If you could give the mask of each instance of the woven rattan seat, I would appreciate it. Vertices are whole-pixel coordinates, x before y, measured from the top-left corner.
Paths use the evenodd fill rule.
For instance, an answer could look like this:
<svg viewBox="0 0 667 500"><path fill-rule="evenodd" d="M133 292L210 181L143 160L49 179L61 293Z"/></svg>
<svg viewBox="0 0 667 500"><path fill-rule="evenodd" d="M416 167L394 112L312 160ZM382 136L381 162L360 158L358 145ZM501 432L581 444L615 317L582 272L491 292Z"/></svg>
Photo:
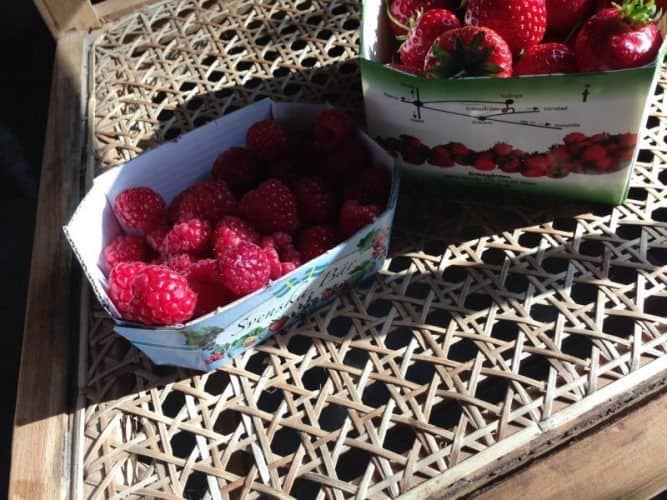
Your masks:
<svg viewBox="0 0 667 500"><path fill-rule="evenodd" d="M26 410L19 401L16 436L27 440L35 422L50 422L38 432L64 434L66 463L49 483L84 498L286 498L387 498L411 491L414 496L465 494L581 432L665 386L667 371L667 200L663 77L653 98L628 202L618 208L411 184L403 187L389 260L374 282L341 298L292 329L245 354L221 370L206 374L154 365L112 331L112 322L76 278L60 305L76 304L74 321L56 317L54 352L64 360L76 388L61 383L68 395L52 394L54 403ZM328 101L345 107L363 121L358 58L360 11L359 2L266 0L256 1L173 0L142 7L105 21L89 35L69 33L58 46L78 70L56 72L59 84L82 78L81 112L58 126L84 130L73 142L85 154L62 163L63 181L73 184L58 213L65 220L79 196L79 172L84 172L82 191L97 174L216 117L267 96L279 100ZM26 337L20 398L29 398L27 366L45 366L45 377L63 366L30 353L35 341ZM20 494L19 473L26 469L15 465L11 485ZM69 259L66 249L55 258ZM67 420L49 421L65 413Z"/></svg>

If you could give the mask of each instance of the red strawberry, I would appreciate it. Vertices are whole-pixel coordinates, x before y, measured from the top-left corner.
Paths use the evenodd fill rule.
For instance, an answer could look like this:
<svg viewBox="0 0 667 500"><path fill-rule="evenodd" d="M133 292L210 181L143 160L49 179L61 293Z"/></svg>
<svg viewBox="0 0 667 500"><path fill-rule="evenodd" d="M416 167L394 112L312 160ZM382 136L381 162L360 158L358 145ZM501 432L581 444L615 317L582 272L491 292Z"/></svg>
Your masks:
<svg viewBox="0 0 667 500"><path fill-rule="evenodd" d="M603 10L601 9L612 7L614 3L620 3L613 0L596 0L596 10ZM667 0L655 0L656 7L664 13L667 9Z"/></svg>
<svg viewBox="0 0 667 500"><path fill-rule="evenodd" d="M160 225L166 218L166 204L164 200L158 193L147 187L136 187L125 190L118 195L114 202L114 211L122 227L127 231L133 233L145 234L155 227Z"/></svg>
<svg viewBox="0 0 667 500"><path fill-rule="evenodd" d="M317 172L327 185L336 186L347 185L356 177L361 170L368 166L369 162L369 158L368 153L362 144L357 142L343 144L322 158L317 168Z"/></svg>
<svg viewBox="0 0 667 500"><path fill-rule="evenodd" d="M482 26L493 30L506 41L512 53L517 55L527 48L540 42L546 30L547 22L547 16L545 0L469 0L466 5L465 24L475 26Z"/></svg>
<svg viewBox="0 0 667 500"><path fill-rule="evenodd" d="M622 6L607 8L598 12L587 21L578 33L575 45L575 53L580 71L593 72L638 67L651 63L657 56L663 38L657 26L653 21L656 11L654 3L641 0L626 0Z"/></svg>
<svg viewBox="0 0 667 500"><path fill-rule="evenodd" d="M504 143L496 143L492 149L492 150L496 156L509 156L512 152L513 149L511 145Z"/></svg>
<svg viewBox="0 0 667 500"><path fill-rule="evenodd" d="M316 225L303 230L299 233L298 240L298 248L302 256L304 262L308 261L317 257L336 245L337 241L334 229L328 225Z"/></svg>
<svg viewBox="0 0 667 500"><path fill-rule="evenodd" d="M288 151L289 146L287 135L279 123L273 120L269 119L255 123L247 130L246 141L247 148L261 159L267 161L271 161L276 160L284 156Z"/></svg>
<svg viewBox="0 0 667 500"><path fill-rule="evenodd" d="M402 144L401 147L401 153L404 160L408 163L420 165L426 162L430 155L430 149L426 146L417 138L407 135L401 135Z"/></svg>
<svg viewBox="0 0 667 500"><path fill-rule="evenodd" d="M494 170L496 166L495 155L490 151L486 151L479 154L475 160L473 165L475 169L483 171L489 171Z"/></svg>
<svg viewBox="0 0 667 500"><path fill-rule="evenodd" d="M401 60L403 64L419 72L424 66L424 60L435 39L442 33L451 29L457 28L461 26L459 19L451 11L444 9L432 9L423 13L419 18L415 24L411 27L406 39L399 49Z"/></svg>
<svg viewBox="0 0 667 500"><path fill-rule="evenodd" d="M521 171L521 175L528 177L538 177L546 175L547 171L551 164L551 162L548 156L544 154L534 154L525 159L525 169Z"/></svg>
<svg viewBox="0 0 667 500"><path fill-rule="evenodd" d="M431 78L448 78L454 76L494 76L500 78L509 78L512 74L512 55L506 42L493 30L485 27L465 26L464 27L450 30L437 37L427 55L424 64L425 75Z"/></svg>
<svg viewBox="0 0 667 500"><path fill-rule="evenodd" d="M583 150L581 154L581 160L591 162L596 162L601 160L607 156L607 152L605 148L599 144L595 144L590 146Z"/></svg>
<svg viewBox="0 0 667 500"><path fill-rule="evenodd" d="M226 182L229 187L237 193L241 193L254 186L259 176L259 167L254 157L247 149L240 147L232 147L219 155L214 164L212 172L213 179Z"/></svg>
<svg viewBox="0 0 667 500"><path fill-rule="evenodd" d="M346 187L344 194L344 199L355 199L364 204L375 204L382 207L386 205L390 193L391 185L391 175L390 171L384 168L368 168L360 173L358 180L354 183Z"/></svg>
<svg viewBox="0 0 667 500"><path fill-rule="evenodd" d="M300 217L306 225L329 223L334 221L337 214L336 201L333 193L329 190L324 182L319 177L305 177L297 181L295 188L295 193L298 205Z"/></svg>
<svg viewBox="0 0 667 500"><path fill-rule="evenodd" d="M361 205L357 200L346 200L342 206L339 221L339 233L342 239L346 239L371 222L381 213L381 208L376 205Z"/></svg>
<svg viewBox="0 0 667 500"><path fill-rule="evenodd" d="M165 237L162 247L162 254L169 255L188 253L194 255L203 255L208 251L211 234L211 226L208 221L199 219L191 219L174 225Z"/></svg>
<svg viewBox="0 0 667 500"><path fill-rule="evenodd" d="M269 179L253 190L246 193L240 203L240 212L245 219L262 233L269 233L281 231L292 234L298 230L300 224L296 198L290 189L281 181L274 179Z"/></svg>
<svg viewBox="0 0 667 500"><path fill-rule="evenodd" d="M149 325L167 325L185 322L192 317L196 304L197 297L195 293L188 285L186 278L165 266L148 265L135 276L132 285L132 298L129 304L128 316L134 320Z"/></svg>
<svg viewBox="0 0 667 500"><path fill-rule="evenodd" d="M617 139L619 146L623 147L634 148L637 142L637 134L628 133L624 134L620 134Z"/></svg>
<svg viewBox="0 0 667 500"><path fill-rule="evenodd" d="M260 289L268 283L271 270L269 261L262 248L252 243L242 241L237 246L230 249L219 262L221 280L228 289L238 296L246 295Z"/></svg>
<svg viewBox="0 0 667 500"><path fill-rule="evenodd" d="M432 148L429 160L428 160L430 164L440 167L451 167L455 165L455 162L447 146L439 145Z"/></svg>
<svg viewBox="0 0 667 500"><path fill-rule="evenodd" d="M528 48L515 66L513 72L514 76L531 75L537 75L557 73L572 73L577 71L577 66L576 59L573 52L565 45L560 43L546 43L532 46Z"/></svg>
<svg viewBox="0 0 667 500"><path fill-rule="evenodd" d="M581 132L573 132L564 137L564 143L569 145L570 144L582 142L587 140L588 138L586 135Z"/></svg>
<svg viewBox="0 0 667 500"><path fill-rule="evenodd" d="M236 198L226 183L221 181L210 180L198 183L186 189L173 200L169 208L169 218L172 223L177 223L193 219L204 219L214 223L223 216L235 212L237 205Z"/></svg>
<svg viewBox="0 0 667 500"><path fill-rule="evenodd" d="M547 22L547 28L550 33L565 35L575 28L585 18L590 14L594 4L594 0L546 0Z"/></svg>
<svg viewBox="0 0 667 500"><path fill-rule="evenodd" d="M313 132L313 144L315 148L321 151L330 151L337 146L343 143L350 135L354 129L354 125L350 117L347 112L339 108L331 108L321 112L314 125Z"/></svg>
<svg viewBox="0 0 667 500"><path fill-rule="evenodd" d="M390 0L390 4L387 10L387 14L391 28L396 36L403 36L407 34L411 25L418 16L420 12L424 12L436 8L441 8L451 10L456 9L459 4L459 0Z"/></svg>
<svg viewBox="0 0 667 500"><path fill-rule="evenodd" d="M504 172L509 173L514 173L519 172L522 168L524 164L524 159L525 155L521 152L517 150L513 150L511 154L506 156L500 157L498 159L498 165L500 169Z"/></svg>
<svg viewBox="0 0 667 500"><path fill-rule="evenodd" d="M121 262L140 261L146 262L150 257L150 251L144 239L138 236L130 235L119 235L110 243L104 248L103 253L104 262L108 270L112 269L115 265Z"/></svg>
<svg viewBox="0 0 667 500"><path fill-rule="evenodd" d="M143 262L121 262L114 266L109 274L108 283L108 293L111 300L122 315L126 315L129 310L129 304L133 296L132 286L135 276L146 268L147 264Z"/></svg>
<svg viewBox="0 0 667 500"><path fill-rule="evenodd" d="M216 226L211 239L213 252L214 256L219 259L228 248L236 246L241 241L247 241L253 243L258 244L260 240L260 235L246 222L238 217L232 216L225 216L220 220Z"/></svg>

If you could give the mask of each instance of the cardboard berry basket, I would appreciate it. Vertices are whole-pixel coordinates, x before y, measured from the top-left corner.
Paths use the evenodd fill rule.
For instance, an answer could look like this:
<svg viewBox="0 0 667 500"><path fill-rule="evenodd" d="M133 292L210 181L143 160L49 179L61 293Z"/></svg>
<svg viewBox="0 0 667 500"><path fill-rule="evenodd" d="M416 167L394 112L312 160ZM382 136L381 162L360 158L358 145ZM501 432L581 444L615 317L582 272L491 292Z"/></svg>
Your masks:
<svg viewBox="0 0 667 500"><path fill-rule="evenodd" d="M312 125L325 106L317 105L276 103L267 99L220 118L136 158L97 177L64 230L97 298L116 323L114 330L141 350L156 364L167 364L202 370L214 369L329 302L339 294L372 276L382 265L386 257L398 192L398 173L393 160L382 148L361 132L357 134L370 152L374 166L390 169L392 173L392 186L387 207L373 222L342 243L254 293L185 324L165 327L150 327L122 320L107 293L107 280L102 270L100 257L103 248L122 231L111 207L116 195L129 187L147 186L159 192L168 203L186 187L207 177L218 154L231 146L243 146L247 129L255 122L272 117L281 123L288 132L296 132Z"/></svg>
<svg viewBox="0 0 667 500"><path fill-rule="evenodd" d="M369 134L392 151L407 178L436 180L614 204L623 202L627 195L632 166L638 154L637 137L645 121L647 98L653 92L665 52L664 43L655 62L645 67L600 73L582 73L508 78L425 79L387 67L396 48L382 0L364 0L361 51L361 74ZM493 148L499 143L498 151L514 149L522 153L520 157L499 155Z"/></svg>

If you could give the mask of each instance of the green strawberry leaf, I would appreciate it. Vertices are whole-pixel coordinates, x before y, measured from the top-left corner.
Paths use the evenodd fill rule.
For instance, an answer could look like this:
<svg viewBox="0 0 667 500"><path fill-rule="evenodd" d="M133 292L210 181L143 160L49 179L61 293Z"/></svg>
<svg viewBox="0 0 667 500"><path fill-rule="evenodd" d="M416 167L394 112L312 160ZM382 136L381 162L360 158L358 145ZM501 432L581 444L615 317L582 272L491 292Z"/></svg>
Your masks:
<svg viewBox="0 0 667 500"><path fill-rule="evenodd" d="M365 237L360 240L357 246L360 252L364 252L372 248L373 244L373 241L379 232L379 229L375 229L367 234Z"/></svg>

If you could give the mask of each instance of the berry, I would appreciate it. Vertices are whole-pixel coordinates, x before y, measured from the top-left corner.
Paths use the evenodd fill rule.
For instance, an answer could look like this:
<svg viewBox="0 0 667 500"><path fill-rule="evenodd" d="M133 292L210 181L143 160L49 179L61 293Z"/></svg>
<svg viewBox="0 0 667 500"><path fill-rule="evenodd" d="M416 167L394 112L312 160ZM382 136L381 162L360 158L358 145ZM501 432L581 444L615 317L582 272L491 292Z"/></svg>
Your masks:
<svg viewBox="0 0 667 500"><path fill-rule="evenodd" d="M401 152L404 160L409 163L417 165L420 165L424 163L429 159L430 153L430 149L421 142L418 138L403 134L400 136L402 141L401 148Z"/></svg>
<svg viewBox="0 0 667 500"><path fill-rule="evenodd" d="M164 258L163 264L180 274L187 275L195 261L190 254L182 253L184 254L179 254L169 255Z"/></svg>
<svg viewBox="0 0 667 500"><path fill-rule="evenodd" d="M430 164L441 167L451 167L455 165L455 162L448 148L442 145L439 145L432 148L429 160Z"/></svg>
<svg viewBox="0 0 667 500"><path fill-rule="evenodd" d="M260 235L248 223L236 216L224 216L216 226L211 239L213 252L216 258L221 258L224 253L228 248L236 246L241 241L247 241L253 243L258 244L260 240Z"/></svg>
<svg viewBox="0 0 667 500"><path fill-rule="evenodd" d="M279 254L277 250L274 246L268 245L264 247L262 247L269 262L270 268L270 278L275 280L279 278L283 275L282 270L282 265Z"/></svg>
<svg viewBox="0 0 667 500"><path fill-rule="evenodd" d="M242 241L237 246L230 249L219 262L221 279L225 286L231 291L238 296L249 294L261 288L267 284L269 280L271 271L270 262L262 248L252 243Z"/></svg>
<svg viewBox="0 0 667 500"><path fill-rule="evenodd" d="M448 78L454 76L494 76L500 78L509 78L512 74L512 54L505 40L489 27L465 26L463 27L447 31L437 37L427 55L424 64L425 76L432 78Z"/></svg>
<svg viewBox="0 0 667 500"><path fill-rule="evenodd" d="M492 149L492 150L496 156L508 156L512 153L513 149L511 145L504 143L496 143Z"/></svg>
<svg viewBox="0 0 667 500"><path fill-rule="evenodd" d="M278 251L280 257L281 263L289 263L294 264L296 268L301 265L302 259L299 251L295 248L291 234L277 232L269 236L264 237L261 244L263 248L272 247Z"/></svg>
<svg viewBox="0 0 667 500"><path fill-rule="evenodd" d="M547 14L545 0L469 0L466 5L465 24L475 26L485 27L493 30L506 41L512 53L517 55L527 48L540 42L545 34L547 23Z"/></svg>
<svg viewBox="0 0 667 500"><path fill-rule="evenodd" d="M191 219L174 225L165 237L162 247L162 254L169 255L188 253L195 255L202 255L207 252L211 235L211 227L208 221L197 219Z"/></svg>
<svg viewBox="0 0 667 500"><path fill-rule="evenodd" d="M386 206L391 187L391 174L389 170L384 168L368 168L361 172L357 181L345 189L345 199L355 199L363 204L367 204L371 203L382 207Z"/></svg>
<svg viewBox="0 0 667 500"><path fill-rule="evenodd" d="M202 259L192 264L186 276L189 286L197 295L197 304L194 313L195 317L206 314L235 300L235 296L225 287L221 280L218 268L218 262L214 259Z"/></svg>
<svg viewBox="0 0 667 500"><path fill-rule="evenodd" d="M458 7L459 0L391 0L387 13L391 29L397 37L406 35L414 21L418 17L420 12L426 12L435 8L439 8L453 10Z"/></svg>
<svg viewBox="0 0 667 500"><path fill-rule="evenodd" d="M573 52L566 45L559 43L546 43L532 46L528 49L515 66L513 72L515 76L548 74L559 73L572 73L577 71L576 59Z"/></svg>
<svg viewBox="0 0 667 500"><path fill-rule="evenodd" d="M620 134L617 138L618 143L620 147L634 148L637 142L637 134L628 133L624 134Z"/></svg>
<svg viewBox="0 0 667 500"><path fill-rule="evenodd" d="M591 162L596 162L601 160L607 156L607 152L605 148L599 144L595 144L590 146L583 150L581 154L581 160Z"/></svg>
<svg viewBox="0 0 667 500"><path fill-rule="evenodd" d="M473 163L473 167L478 170L485 171L490 171L495 169L496 165L495 159L495 155L490 151L486 151L479 154Z"/></svg>
<svg viewBox="0 0 667 500"><path fill-rule="evenodd" d="M172 223L184 222L190 219L205 219L214 224L223 216L235 212L237 205L236 198L226 183L221 181L211 180L198 183L186 189L173 200L169 208L169 218Z"/></svg>
<svg viewBox="0 0 667 500"><path fill-rule="evenodd" d="M144 239L138 236L130 235L119 235L110 243L104 248L103 253L104 262L108 270L112 269L115 265L121 262L137 261L141 261L145 262L149 260L150 256L150 251Z"/></svg>
<svg viewBox="0 0 667 500"><path fill-rule="evenodd" d="M160 252L164 239L170 230L170 226L162 225L155 228L146 234L146 241L148 245L152 250L156 252Z"/></svg>
<svg viewBox="0 0 667 500"><path fill-rule="evenodd" d="M215 180L226 182L229 187L236 193L242 193L254 186L259 176L259 167L253 155L247 149L240 147L232 147L219 155L213 166L212 175Z"/></svg>
<svg viewBox="0 0 667 500"><path fill-rule="evenodd" d="M575 44L575 52L579 70L585 72L592 72L622 69L643 66L652 62L658 54L663 38L658 27L653 21L656 14L655 6L652 1L646 3L642 0L625 0L624 4L599 11L586 22L578 33Z"/></svg>
<svg viewBox="0 0 667 500"><path fill-rule="evenodd" d="M341 144L348 138L354 129L354 125L347 112L339 108L331 108L321 112L314 125L313 134L313 144L316 149L323 151L329 151Z"/></svg>
<svg viewBox="0 0 667 500"><path fill-rule="evenodd" d="M411 27L406 39L400 47L399 51L402 63L409 68L413 68L417 71L423 69L426 55L437 37L444 32L461 26L459 19L451 11L444 9L432 9L425 12L420 16L415 24Z"/></svg>
<svg viewBox="0 0 667 500"><path fill-rule="evenodd" d="M295 193L301 219L307 225L330 223L334 221L337 215L336 201L333 193L329 190L324 182L319 177L307 177L299 180L295 186Z"/></svg>
<svg viewBox="0 0 667 500"><path fill-rule="evenodd" d="M148 265L135 276L132 285L132 291L133 295L130 301L128 315L133 320L149 325L166 325L182 323L191 318L195 308L197 298L195 292L189 287L185 277L165 266L153 265Z"/></svg>
<svg viewBox="0 0 667 500"><path fill-rule="evenodd" d="M111 269L108 280L108 291L109 297L121 314L124 315L129 311L129 304L133 296L132 287L133 280L138 273L144 270L147 264L143 262L120 262Z"/></svg>
<svg viewBox="0 0 667 500"><path fill-rule="evenodd" d="M547 28L550 33L565 35L578 26L582 20L588 16L593 6L593 0L546 0L547 22Z"/></svg>
<svg viewBox="0 0 667 500"><path fill-rule="evenodd" d="M289 148L287 135L279 123L273 120L270 119L257 122L248 129L246 137L246 142L247 148L255 154L259 158L266 161L271 161L276 160L282 157L287 153Z"/></svg>
<svg viewBox="0 0 667 500"><path fill-rule="evenodd" d="M334 228L328 225L316 225L303 230L299 233L298 240L298 248L304 261L308 261L317 257L336 245L337 242Z"/></svg>
<svg viewBox="0 0 667 500"><path fill-rule="evenodd" d="M587 140L588 138L586 135L580 132L573 132L564 137L564 143L567 144L572 144L582 142Z"/></svg>
<svg viewBox="0 0 667 500"><path fill-rule="evenodd" d="M346 185L353 181L361 170L368 166L369 162L369 157L367 151L361 143L355 142L350 143L348 142L335 149L323 158L321 160L317 168L317 172L327 185L334 186Z"/></svg>
<svg viewBox="0 0 667 500"><path fill-rule="evenodd" d="M376 205L361 205L357 200L347 200L342 205L339 221L339 233L342 239L347 239L363 227L372 222L381 212L381 208Z"/></svg>
<svg viewBox="0 0 667 500"><path fill-rule="evenodd" d="M298 230L300 224L296 198L290 189L281 181L274 179L269 179L253 190L246 193L243 197L240 204L240 212L245 219L262 233L284 232L292 234Z"/></svg>
<svg viewBox="0 0 667 500"><path fill-rule="evenodd" d="M293 158L286 157L271 162L268 167L268 177L279 180L290 187L300 178L302 174L300 166Z"/></svg>
<svg viewBox="0 0 667 500"><path fill-rule="evenodd" d="M122 227L128 232L133 233L145 234L146 233L163 222L166 216L166 204L163 198L155 191L147 187L135 187L123 191L116 198L114 204L114 211Z"/></svg>

